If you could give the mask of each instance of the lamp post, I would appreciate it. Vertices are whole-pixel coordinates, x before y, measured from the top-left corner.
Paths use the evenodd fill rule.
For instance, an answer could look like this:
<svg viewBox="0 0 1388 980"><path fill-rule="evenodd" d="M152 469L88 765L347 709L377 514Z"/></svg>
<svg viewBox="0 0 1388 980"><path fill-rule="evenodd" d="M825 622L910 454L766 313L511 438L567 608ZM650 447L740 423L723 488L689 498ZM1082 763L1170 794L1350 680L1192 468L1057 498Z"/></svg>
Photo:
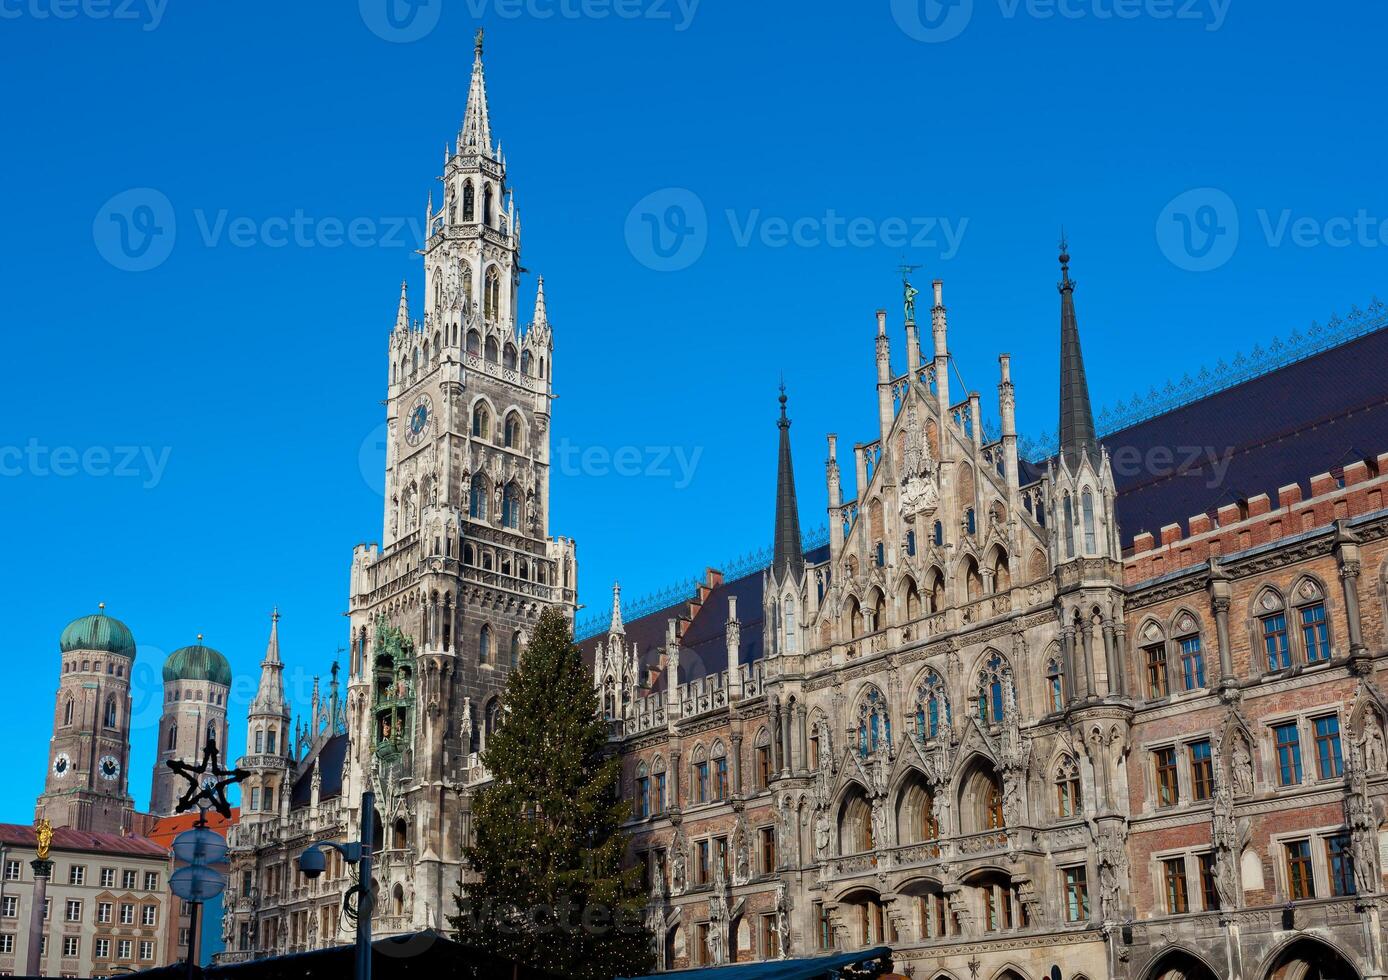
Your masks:
<svg viewBox="0 0 1388 980"><path fill-rule="evenodd" d="M174 856L187 865L174 871L169 882L172 894L190 903L190 925L186 969L189 980L195 977L198 960L198 915L201 904L223 893L226 883L224 876L211 866L225 862L228 850L225 838L207 827L208 811L214 809L225 818L230 819L230 806L225 793L227 787L243 781L250 773L238 768L227 770L221 766L216 742L209 732L201 763L195 766L176 760L167 760L168 767L188 781L189 786L174 809L179 814L197 807L199 818L192 829L179 835L173 842Z"/></svg>
<svg viewBox="0 0 1388 980"><path fill-rule="evenodd" d="M315 879L323 873L326 867L324 848L333 848L350 864L358 868L358 882L344 895L344 907L351 911L348 903L355 893L357 899L355 911L356 933L354 980L371 980L371 916L374 904L372 881L373 826L375 813L374 793L369 790L362 793L360 841L343 844L327 841L312 844L302 852L298 859L299 870L308 878Z"/></svg>

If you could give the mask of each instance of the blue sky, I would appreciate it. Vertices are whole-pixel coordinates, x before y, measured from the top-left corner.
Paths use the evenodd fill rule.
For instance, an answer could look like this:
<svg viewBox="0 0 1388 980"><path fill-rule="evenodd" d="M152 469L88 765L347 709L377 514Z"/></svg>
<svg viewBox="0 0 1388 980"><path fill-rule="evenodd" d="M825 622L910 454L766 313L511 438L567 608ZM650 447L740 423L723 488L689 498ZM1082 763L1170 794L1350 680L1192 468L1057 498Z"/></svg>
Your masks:
<svg viewBox="0 0 1388 980"><path fill-rule="evenodd" d="M556 334L555 460L551 531L578 538L582 600L601 607L614 577L635 597L770 542L777 381L787 378L804 526L823 523L825 432L847 443L874 438L873 310L889 307L901 366L899 263L919 264L918 284L944 278L956 362L968 384L995 405L998 352L1011 351L1023 432L1053 430L1057 387L1056 235L1067 226L1094 401L1105 406L1383 293L1388 214L1380 48L1388 16L1379 4L1307 8L1280 0L922 0L819 3L646 0L469 0L386 11L385 0L332 4L157 4L152 0L2 0L0 76L7 92L0 225L6 382L0 390L0 492L11 558L0 569L11 656L10 777L0 789L0 820L28 820L42 783L61 627L105 600L140 642L131 791L146 805L162 656L202 634L253 684L275 603L291 679L301 695L342 646L350 549L380 534L378 441L387 339L401 278L422 280L412 232L463 113L475 26L485 22L493 133L503 141L525 229L525 266L544 275ZM151 251L120 250L121 220L161 229ZM665 260L650 230L694 232ZM599 462L630 446L622 472Z"/></svg>

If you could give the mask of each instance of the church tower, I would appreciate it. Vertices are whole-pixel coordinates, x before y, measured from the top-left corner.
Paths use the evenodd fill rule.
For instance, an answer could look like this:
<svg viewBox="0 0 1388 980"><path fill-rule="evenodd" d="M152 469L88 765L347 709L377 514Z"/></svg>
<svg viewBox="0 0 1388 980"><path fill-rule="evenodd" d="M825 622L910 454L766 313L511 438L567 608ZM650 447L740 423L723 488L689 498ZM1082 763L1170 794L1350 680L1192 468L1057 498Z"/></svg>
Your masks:
<svg viewBox="0 0 1388 980"><path fill-rule="evenodd" d="M764 648L770 656L799 653L799 634L802 627L795 612L802 607L805 570L790 442L790 420L787 414L787 397L782 384L779 397L780 415L777 425L779 433L778 464L772 563L766 574L764 620L766 632Z"/></svg>
<svg viewBox="0 0 1388 980"><path fill-rule="evenodd" d="M247 712L247 737L245 753L237 765L251 773L241 787L241 820L243 824L260 822L279 816L281 802L287 799L291 762L290 709L285 697L283 681L283 664L280 654L278 632L279 613L277 609L272 613L270 632L257 690Z"/></svg>
<svg viewBox="0 0 1388 980"><path fill-rule="evenodd" d="M380 819L411 856L411 867L382 865L387 893L398 883L412 896L409 926L442 929L461 868L466 806L459 812L457 791L482 774L477 757L500 713L500 694L542 609L559 605L571 618L575 604L575 553L572 541L548 538L553 341L543 279L539 279L533 317L523 327L518 307L521 227L501 148L493 139L479 31L463 125L445 150L439 199L429 194L421 319L412 319L408 289L403 284L388 344L386 411L388 431L382 544L357 546L351 569L348 717L352 748L344 798L375 786Z"/></svg>
<svg viewBox="0 0 1388 980"><path fill-rule="evenodd" d="M150 813L159 816L173 815L180 796L186 791L187 782L166 765L169 760L200 763L205 742L212 738L226 761L227 735L227 699L231 682L230 664L221 653L204 645L200 634L197 644L174 651L167 659L163 668L164 698L151 788Z"/></svg>
<svg viewBox="0 0 1388 980"><path fill-rule="evenodd" d="M64 629L60 638L61 666L45 788L36 805L35 819L48 818L55 827L119 834L130 831L134 803L128 791L130 711L130 676L137 650L132 633L124 623L105 615L103 603L98 614L77 618Z"/></svg>

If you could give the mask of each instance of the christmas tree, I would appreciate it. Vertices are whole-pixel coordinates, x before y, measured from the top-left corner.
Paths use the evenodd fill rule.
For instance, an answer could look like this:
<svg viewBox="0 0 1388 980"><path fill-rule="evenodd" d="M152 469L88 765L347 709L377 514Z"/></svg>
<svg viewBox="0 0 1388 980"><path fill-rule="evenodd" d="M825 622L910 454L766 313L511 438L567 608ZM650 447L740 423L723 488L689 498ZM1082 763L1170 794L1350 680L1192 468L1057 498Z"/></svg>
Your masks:
<svg viewBox="0 0 1388 980"><path fill-rule="evenodd" d="M608 748L606 725L599 715L599 703L563 614L550 609L541 615L531 640L506 688L499 727L488 737L482 759L493 780L472 798L473 843L467 852L474 877L458 896L458 915L450 918L460 941L483 952L562 975L595 980L648 973L653 965L653 942L644 921L645 898L638 869L621 870L625 842L619 830L629 808L619 795L620 762Z"/></svg>

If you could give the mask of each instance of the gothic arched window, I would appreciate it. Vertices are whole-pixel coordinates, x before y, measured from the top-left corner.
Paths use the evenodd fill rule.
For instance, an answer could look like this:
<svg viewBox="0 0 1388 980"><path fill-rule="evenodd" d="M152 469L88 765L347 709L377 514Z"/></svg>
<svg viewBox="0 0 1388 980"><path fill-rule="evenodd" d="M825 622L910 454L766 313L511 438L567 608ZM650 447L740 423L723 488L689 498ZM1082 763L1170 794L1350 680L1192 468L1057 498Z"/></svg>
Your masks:
<svg viewBox="0 0 1388 980"><path fill-rule="evenodd" d="M481 334L475 329L468 332L466 338L466 349L469 354L476 356L480 355L481 351Z"/></svg>
<svg viewBox="0 0 1388 980"><path fill-rule="evenodd" d="M1004 717L1011 681L1010 667L999 653L993 653L980 670L978 677L978 688L977 692L980 720L986 725L1001 724Z"/></svg>
<svg viewBox="0 0 1388 980"><path fill-rule="evenodd" d="M467 181L464 185L463 192L463 222L471 222L475 220L475 192L471 181Z"/></svg>
<svg viewBox="0 0 1388 980"><path fill-rule="evenodd" d="M1093 495L1087 487L1082 493L1081 502L1084 530L1084 544L1085 554L1090 555L1094 554L1097 549Z"/></svg>
<svg viewBox="0 0 1388 980"><path fill-rule="evenodd" d="M472 418L472 434L474 438L485 439L490 438L490 414L485 403L479 402L474 408Z"/></svg>
<svg viewBox="0 0 1388 980"><path fill-rule="evenodd" d="M502 523L504 527L514 530L518 529L520 521L521 499L520 491L515 484L511 483L505 488L502 505Z"/></svg>
<svg viewBox="0 0 1388 980"><path fill-rule="evenodd" d="M74 709L74 701L70 696L64 704L63 715L63 726L71 725L73 721Z"/></svg>
<svg viewBox="0 0 1388 980"><path fill-rule="evenodd" d="M923 742L934 739L938 736L941 721L948 728L952 722L951 710L945 683L939 674L931 669L918 688L916 718L918 739Z"/></svg>
<svg viewBox="0 0 1388 980"><path fill-rule="evenodd" d="M483 521L487 520L488 512L488 501L489 495L485 480L479 476L474 476L469 494L469 516L476 520Z"/></svg>
<svg viewBox="0 0 1388 980"><path fill-rule="evenodd" d="M1057 766L1055 777L1058 816L1066 818L1080 815L1082 807L1081 788L1078 766L1074 759L1067 755L1061 759Z"/></svg>
<svg viewBox="0 0 1388 980"><path fill-rule="evenodd" d="M509 343L504 346L502 357L502 364L504 368L511 370L515 370L517 366L517 355L515 347Z"/></svg>
<svg viewBox="0 0 1388 980"><path fill-rule="evenodd" d="M523 375L529 376L531 372L531 355L529 351L525 349L520 356L520 369Z"/></svg>
<svg viewBox="0 0 1388 980"><path fill-rule="evenodd" d="M795 653L797 649L796 642L796 632L797 628L796 621L795 604L792 598L787 597L784 601L783 606L784 650L787 653Z"/></svg>
<svg viewBox="0 0 1388 980"><path fill-rule="evenodd" d="M489 662L491 657L491 632L489 626L484 624L481 628L479 635L478 659L480 663L484 664Z"/></svg>
<svg viewBox="0 0 1388 980"><path fill-rule="evenodd" d="M871 752L875 752L882 744L891 745L891 726L885 700L876 688L870 690L859 709L859 728L858 732L860 756L865 757Z"/></svg>
<svg viewBox="0 0 1388 980"><path fill-rule="evenodd" d="M1073 504L1068 491L1063 497L1063 529L1065 540L1065 552L1067 558L1073 558L1075 554L1074 529L1074 517Z"/></svg>
<svg viewBox="0 0 1388 980"><path fill-rule="evenodd" d="M1058 658L1053 658L1048 661L1046 668L1047 687L1050 710L1054 712L1062 711L1064 707L1064 679L1063 668Z"/></svg>
<svg viewBox="0 0 1388 980"><path fill-rule="evenodd" d="M498 698L494 697L488 701L484 713L484 735L488 738L499 729L501 721L501 715L500 702Z"/></svg>
<svg viewBox="0 0 1388 980"><path fill-rule="evenodd" d="M494 265L487 270L484 282L484 315L491 320L499 316L500 300L500 274Z"/></svg>
<svg viewBox="0 0 1388 980"><path fill-rule="evenodd" d="M483 203L483 223L489 227L493 224L493 192L492 188L489 184L484 190Z"/></svg>
<svg viewBox="0 0 1388 980"><path fill-rule="evenodd" d="M166 740L166 749L171 751L176 748L177 738L177 723L173 722L169 727Z"/></svg>
<svg viewBox="0 0 1388 980"><path fill-rule="evenodd" d="M512 412L507 415L504 430L504 444L506 448L522 450L522 433L520 417L517 413Z"/></svg>
<svg viewBox="0 0 1388 980"><path fill-rule="evenodd" d="M115 697L112 696L107 699L104 721L105 726L109 728L115 728L117 725L117 710Z"/></svg>
<svg viewBox="0 0 1388 980"><path fill-rule="evenodd" d="M512 634L510 646L510 666L514 668L518 667L521 653L522 639L520 631L517 631Z"/></svg>
<svg viewBox="0 0 1388 980"><path fill-rule="evenodd" d="M936 521L933 526L933 542L938 547L943 546L943 525L941 521Z"/></svg>

